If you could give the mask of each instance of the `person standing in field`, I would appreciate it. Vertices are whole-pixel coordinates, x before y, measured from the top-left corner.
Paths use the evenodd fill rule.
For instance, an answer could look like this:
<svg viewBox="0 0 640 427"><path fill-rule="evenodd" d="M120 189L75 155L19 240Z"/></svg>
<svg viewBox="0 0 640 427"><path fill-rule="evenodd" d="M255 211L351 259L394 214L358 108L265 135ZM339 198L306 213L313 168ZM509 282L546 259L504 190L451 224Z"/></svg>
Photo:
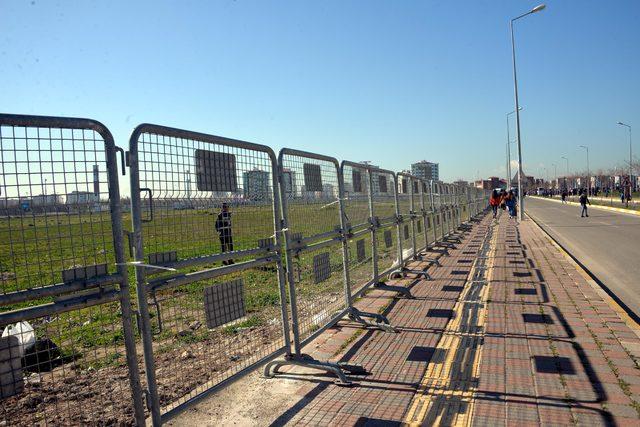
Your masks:
<svg viewBox="0 0 640 427"><path fill-rule="evenodd" d="M218 215L215 224L215 228L219 236L222 252L229 252L233 251L233 239L231 213L227 203L223 203L221 211ZM229 260L227 261L223 261L223 265L235 264L233 260Z"/></svg>
<svg viewBox="0 0 640 427"><path fill-rule="evenodd" d="M587 210L587 204L591 204L587 196L587 195L586 191L581 191L579 199L581 207L581 217L587 217L589 216Z"/></svg>
<svg viewBox="0 0 640 427"><path fill-rule="evenodd" d="M496 218L498 210L498 208L501 202L501 197L497 190L495 189L494 189L491 194L489 201L489 203L492 209L493 213L493 218Z"/></svg>

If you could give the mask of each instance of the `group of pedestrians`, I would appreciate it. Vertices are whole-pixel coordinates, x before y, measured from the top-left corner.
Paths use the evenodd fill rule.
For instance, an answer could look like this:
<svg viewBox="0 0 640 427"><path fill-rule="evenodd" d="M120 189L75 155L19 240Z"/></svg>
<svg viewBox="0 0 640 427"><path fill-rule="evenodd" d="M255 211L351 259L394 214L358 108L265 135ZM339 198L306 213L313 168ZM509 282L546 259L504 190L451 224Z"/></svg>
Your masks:
<svg viewBox="0 0 640 427"><path fill-rule="evenodd" d="M491 194L489 202L493 212L493 218L497 218L498 209L508 209L510 219L511 218L515 218L517 213L517 197L513 191L511 190L507 192L503 189L500 190L494 189Z"/></svg>
<svg viewBox="0 0 640 427"><path fill-rule="evenodd" d="M579 196L579 203L581 207L581 217L589 217L587 207L587 205L591 205L590 201L588 198L587 190L583 189L580 189L578 194ZM568 204L567 198L568 196L568 192L565 188L561 194L561 202L564 204Z"/></svg>

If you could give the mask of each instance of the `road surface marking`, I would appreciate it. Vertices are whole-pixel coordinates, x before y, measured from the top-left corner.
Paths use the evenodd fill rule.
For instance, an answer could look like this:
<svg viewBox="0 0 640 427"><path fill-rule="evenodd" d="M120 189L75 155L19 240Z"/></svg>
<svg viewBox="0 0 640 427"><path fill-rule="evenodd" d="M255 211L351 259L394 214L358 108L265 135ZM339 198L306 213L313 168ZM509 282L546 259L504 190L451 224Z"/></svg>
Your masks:
<svg viewBox="0 0 640 427"><path fill-rule="evenodd" d="M487 302L492 274L497 236L497 226L491 224L488 232L466 281L464 289L453 309L454 315L445 328L414 397L404 422L410 426L429 425L453 425L466 426L470 425L473 412L474 394L477 389L484 331L487 312Z"/></svg>
<svg viewBox="0 0 640 427"><path fill-rule="evenodd" d="M589 208L592 208L617 212L631 215L640 216L640 211L636 210L621 208L612 207L599 205L589 205ZM535 199L551 201L562 204L561 200L557 200L552 198L548 198L535 196L528 196ZM564 204L568 204L576 206L580 206L580 203L570 201Z"/></svg>

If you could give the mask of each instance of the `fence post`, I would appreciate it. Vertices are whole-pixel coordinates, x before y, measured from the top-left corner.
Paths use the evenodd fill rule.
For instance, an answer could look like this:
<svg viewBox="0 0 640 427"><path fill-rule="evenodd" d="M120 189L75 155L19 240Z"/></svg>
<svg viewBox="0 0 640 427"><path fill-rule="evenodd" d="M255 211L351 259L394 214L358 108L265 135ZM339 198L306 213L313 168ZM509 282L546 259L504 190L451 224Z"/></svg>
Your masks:
<svg viewBox="0 0 640 427"><path fill-rule="evenodd" d="M291 353L291 340L287 308L286 285L286 279L282 262L282 252L284 245L282 240L284 223L283 216L283 212L281 195L280 188L282 187L283 177L281 169L273 152L269 153L272 165L272 184L274 229L274 233L276 260L276 264L278 275L278 283L281 305L282 327L286 357L290 357Z"/></svg>
<svg viewBox="0 0 640 427"><path fill-rule="evenodd" d="M132 393L136 423L140 426L145 425L145 414L142 389L138 367L137 354L134 333L128 274L124 249L121 201L117 176L117 162L114 150L108 150L107 167L109 171L109 201L112 219L115 258L118 273L123 277L120 287L120 299L127 364L129 369L129 381ZM110 144L114 144L109 131Z"/></svg>
<svg viewBox="0 0 640 427"><path fill-rule="evenodd" d="M160 406L157 387L151 330L146 288L145 267L135 265L137 303L140 314L140 334L142 339L145 371L147 383L146 399L148 408L151 412L153 426L161 426ZM138 153L137 146L138 137L135 131L131 137L129 154L130 168L131 210L133 233L133 258L134 262L144 263L144 253L142 237L142 210L140 194Z"/></svg>

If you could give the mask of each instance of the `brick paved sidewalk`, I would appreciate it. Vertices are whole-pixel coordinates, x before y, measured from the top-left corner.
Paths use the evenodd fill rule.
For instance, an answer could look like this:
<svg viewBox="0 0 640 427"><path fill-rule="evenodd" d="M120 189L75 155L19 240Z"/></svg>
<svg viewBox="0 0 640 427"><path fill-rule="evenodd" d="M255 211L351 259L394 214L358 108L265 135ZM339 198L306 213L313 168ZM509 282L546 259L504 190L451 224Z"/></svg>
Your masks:
<svg viewBox="0 0 640 427"><path fill-rule="evenodd" d="M431 280L408 278L398 282L411 286L415 299L391 299L387 294L376 290L357 303L370 309L388 304L388 317L399 333L363 329L345 322L326 332L310 346L312 355L362 365L369 371L369 375L351 376L354 387L335 386L330 377L302 375L300 401L276 419L273 425L393 425L401 423L431 425L471 424L476 425L640 425L640 370L635 355L640 356L640 339L608 302L608 298L529 220L518 226L504 215L496 222L487 217L472 228L450 254L441 258L441 267L430 267ZM286 376L296 377L295 370Z"/></svg>

